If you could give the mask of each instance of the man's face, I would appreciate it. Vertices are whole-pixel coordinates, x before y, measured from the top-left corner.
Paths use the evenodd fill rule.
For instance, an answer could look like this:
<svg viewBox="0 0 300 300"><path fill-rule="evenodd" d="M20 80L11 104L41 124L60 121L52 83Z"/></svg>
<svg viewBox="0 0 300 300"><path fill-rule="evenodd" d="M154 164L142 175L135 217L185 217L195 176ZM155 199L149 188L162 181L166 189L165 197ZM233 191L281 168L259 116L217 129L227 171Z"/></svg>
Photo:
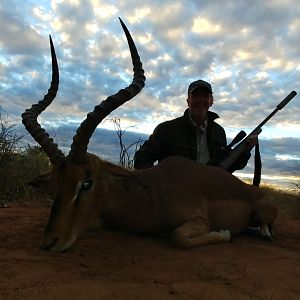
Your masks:
<svg viewBox="0 0 300 300"><path fill-rule="evenodd" d="M211 93L210 93L206 90L198 88L191 93L189 95L187 101L190 113L190 114L194 119L195 117L195 121L199 118L203 118L204 115L205 117L208 110L212 105L213 103L213 97Z"/></svg>

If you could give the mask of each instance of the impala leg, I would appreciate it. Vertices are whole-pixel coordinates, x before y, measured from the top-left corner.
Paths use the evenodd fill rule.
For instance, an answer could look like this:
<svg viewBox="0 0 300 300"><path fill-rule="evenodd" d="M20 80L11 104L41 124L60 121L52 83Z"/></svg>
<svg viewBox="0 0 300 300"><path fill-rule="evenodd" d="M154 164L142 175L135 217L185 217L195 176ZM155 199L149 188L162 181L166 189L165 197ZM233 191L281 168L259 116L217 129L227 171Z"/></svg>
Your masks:
<svg viewBox="0 0 300 300"><path fill-rule="evenodd" d="M202 219L195 219L191 220L176 228L172 234L172 241L175 246L183 248L189 248L197 246L217 243L226 242L230 241L230 234L229 230L213 231L209 231L208 227Z"/></svg>
<svg viewBox="0 0 300 300"><path fill-rule="evenodd" d="M272 227L267 225L268 224L263 224L260 226L260 230L261 236L265 239L266 239L270 241L275 237L275 233Z"/></svg>

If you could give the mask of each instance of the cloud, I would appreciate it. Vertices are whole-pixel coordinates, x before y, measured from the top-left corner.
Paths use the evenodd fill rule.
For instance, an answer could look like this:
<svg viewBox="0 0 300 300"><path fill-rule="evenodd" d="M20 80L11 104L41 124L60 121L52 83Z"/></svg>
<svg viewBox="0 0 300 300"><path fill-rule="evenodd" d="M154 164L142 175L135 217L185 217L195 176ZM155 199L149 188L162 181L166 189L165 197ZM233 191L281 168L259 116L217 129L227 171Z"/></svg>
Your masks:
<svg viewBox="0 0 300 300"><path fill-rule="evenodd" d="M19 1L13 0L0 3L0 104L15 122L20 122L20 114L35 101L40 100L49 88L51 73L48 34L52 35L56 49L60 70L60 88L56 99L39 120L56 127L68 124L78 124L95 105L120 89L129 85L132 79L132 69L128 47L117 17L122 17L133 36L140 54L147 77L146 85L140 94L112 114L123 119L124 126L136 125L137 130L151 132L158 123L181 115L186 107L186 93L188 84L193 80L201 78L212 82L215 100L212 109L220 115L219 121L225 128L229 137L243 128L248 132L273 111L278 103L293 89L299 92L300 82L300 20L300 7L297 0L243 1L194 1L160 1L156 0L139 2L135 0L117 1L77 1L71 0L51 1ZM300 108L298 95L281 111L269 121L262 134L264 138L300 138L299 125ZM276 160L282 167L294 157L290 149L282 144L287 153L291 152L288 160ZM270 147L278 147L278 144L271 144ZM101 127L108 127L106 122Z"/></svg>

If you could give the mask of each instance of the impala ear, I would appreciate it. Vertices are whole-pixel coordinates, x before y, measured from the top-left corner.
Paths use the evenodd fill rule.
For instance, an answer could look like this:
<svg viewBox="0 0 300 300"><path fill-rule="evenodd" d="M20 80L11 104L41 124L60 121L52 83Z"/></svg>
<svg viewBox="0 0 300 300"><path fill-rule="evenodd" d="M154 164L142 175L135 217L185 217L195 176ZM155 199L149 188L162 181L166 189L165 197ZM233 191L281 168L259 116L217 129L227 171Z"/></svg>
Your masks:
<svg viewBox="0 0 300 300"><path fill-rule="evenodd" d="M51 171L49 171L45 173L38 176L34 178L30 181L28 183L30 186L44 190L46 193L50 194L51 190L50 188L51 176Z"/></svg>

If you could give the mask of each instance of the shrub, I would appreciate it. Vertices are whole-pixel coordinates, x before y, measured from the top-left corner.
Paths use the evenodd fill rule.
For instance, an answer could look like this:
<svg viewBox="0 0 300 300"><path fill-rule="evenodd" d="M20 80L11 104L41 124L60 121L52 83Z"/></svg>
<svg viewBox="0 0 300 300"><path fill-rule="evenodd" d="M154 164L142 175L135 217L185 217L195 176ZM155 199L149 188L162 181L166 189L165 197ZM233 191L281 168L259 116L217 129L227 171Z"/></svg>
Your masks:
<svg viewBox="0 0 300 300"><path fill-rule="evenodd" d="M46 171L49 167L49 161L45 154L39 147L35 146L33 147L29 146L25 151L19 152L10 153L9 157L2 166L1 173L3 174L1 180L0 184L1 200L3 202L23 200L36 199L40 195L44 197L45 195L35 193L28 184L29 180L42 173Z"/></svg>
<svg viewBox="0 0 300 300"><path fill-rule="evenodd" d="M18 145L23 136L17 134L15 128L15 124L10 124L0 105L0 202L5 202L36 197L37 194L33 193L27 183L32 178L47 170L49 166L49 160L39 146L28 146L26 150L22 151L18 149Z"/></svg>

